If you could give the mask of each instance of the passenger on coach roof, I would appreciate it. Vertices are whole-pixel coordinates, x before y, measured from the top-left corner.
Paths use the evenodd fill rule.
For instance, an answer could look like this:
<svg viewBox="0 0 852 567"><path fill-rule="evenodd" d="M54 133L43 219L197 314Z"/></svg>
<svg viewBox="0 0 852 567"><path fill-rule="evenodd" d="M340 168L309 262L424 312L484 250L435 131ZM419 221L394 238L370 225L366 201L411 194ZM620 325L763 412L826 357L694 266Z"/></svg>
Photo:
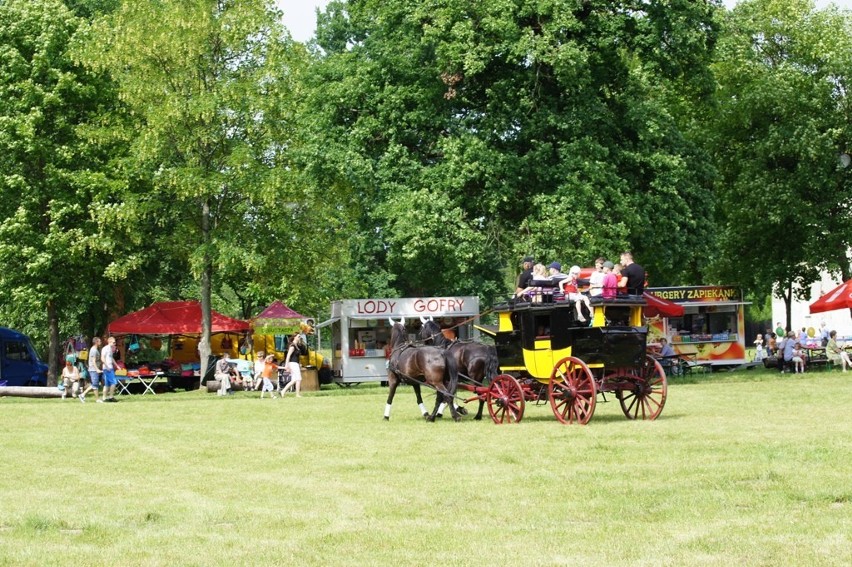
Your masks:
<svg viewBox="0 0 852 567"><path fill-rule="evenodd" d="M558 262L552 262L548 267L550 275L550 279L556 287L553 299L556 300L561 300L565 298L561 288L561 282L569 276L561 272L561 264Z"/></svg>
<svg viewBox="0 0 852 567"><path fill-rule="evenodd" d="M522 264L523 270L517 279L515 295L520 296L526 288L530 287L533 273L534 258L531 256L527 256L522 259Z"/></svg>
<svg viewBox="0 0 852 567"><path fill-rule="evenodd" d="M529 286L523 290L519 295L524 296L535 303L549 302L549 298L543 296L552 296L552 285L550 285L550 278L546 267L542 264L538 263L533 268L533 275Z"/></svg>
<svg viewBox="0 0 852 567"><path fill-rule="evenodd" d="M611 299L616 297L617 293L618 279L614 272L614 264L608 260L603 263L603 275L604 273L601 297L605 299Z"/></svg>
<svg viewBox="0 0 852 567"><path fill-rule="evenodd" d="M631 252L625 250L620 257L621 263L624 265L623 274L627 279L627 293L631 295L643 295L646 276L644 268L633 261L633 257Z"/></svg>
<svg viewBox="0 0 852 567"><path fill-rule="evenodd" d="M603 265L605 261L604 257L600 257L595 260L595 268L589 278L589 284L588 293L590 297L597 297L602 295L604 274L603 269Z"/></svg>
<svg viewBox="0 0 852 567"><path fill-rule="evenodd" d="M585 305L591 314L591 307L589 298L585 295L579 292L578 283L578 279L581 271L580 267L575 265L571 267L568 277L561 282L561 286L563 293L570 301L574 301L577 314L577 319L581 322L586 322L587 320L582 311L582 305Z"/></svg>
<svg viewBox="0 0 852 567"><path fill-rule="evenodd" d="M627 277L623 275L623 268L620 263L616 263L613 268L613 272L616 277L617 286L617 295L623 295L627 294Z"/></svg>

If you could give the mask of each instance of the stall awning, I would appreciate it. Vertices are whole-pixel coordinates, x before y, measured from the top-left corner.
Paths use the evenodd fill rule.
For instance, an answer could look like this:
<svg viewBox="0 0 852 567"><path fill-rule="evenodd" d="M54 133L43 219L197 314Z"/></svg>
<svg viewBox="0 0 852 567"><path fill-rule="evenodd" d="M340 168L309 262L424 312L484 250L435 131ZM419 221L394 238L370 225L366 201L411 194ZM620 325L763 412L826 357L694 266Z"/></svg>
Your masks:
<svg viewBox="0 0 852 567"><path fill-rule="evenodd" d="M283 302L276 300L255 317L252 321L253 328L258 332L275 333L286 334L299 331L301 322L305 317L287 306Z"/></svg>
<svg viewBox="0 0 852 567"><path fill-rule="evenodd" d="M108 333L113 334L170 335L185 334L189 335L201 333L201 307L199 301L175 301L171 302L159 302L143 309L126 315L115 320L108 325ZM248 331L250 327L248 322L226 316L211 310L211 332L215 333L228 332L241 332Z"/></svg>
<svg viewBox="0 0 852 567"><path fill-rule="evenodd" d="M683 306L668 300L656 296L648 292L644 292L643 296L647 304L643 310L645 317L679 317L683 316L685 311Z"/></svg>
<svg viewBox="0 0 852 567"><path fill-rule="evenodd" d="M317 329L327 327L339 321L341 317L336 317L329 319L318 324L313 328Z"/></svg>

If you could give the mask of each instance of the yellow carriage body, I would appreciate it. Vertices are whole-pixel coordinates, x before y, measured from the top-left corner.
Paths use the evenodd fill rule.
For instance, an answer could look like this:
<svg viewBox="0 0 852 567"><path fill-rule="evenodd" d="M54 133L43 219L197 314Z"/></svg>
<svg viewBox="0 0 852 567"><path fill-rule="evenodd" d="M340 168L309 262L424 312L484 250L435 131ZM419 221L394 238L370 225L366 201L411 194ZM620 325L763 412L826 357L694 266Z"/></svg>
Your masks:
<svg viewBox="0 0 852 567"><path fill-rule="evenodd" d="M574 303L562 302L541 304L527 303L508 305L496 308L498 316L498 328L494 336L500 358L500 371L532 377L541 382L548 382L555 365L562 359L573 356L582 360L593 370L608 367L640 366L644 361L647 330L643 325L642 310L645 304L643 299L598 300L592 304L590 324L577 321Z"/></svg>

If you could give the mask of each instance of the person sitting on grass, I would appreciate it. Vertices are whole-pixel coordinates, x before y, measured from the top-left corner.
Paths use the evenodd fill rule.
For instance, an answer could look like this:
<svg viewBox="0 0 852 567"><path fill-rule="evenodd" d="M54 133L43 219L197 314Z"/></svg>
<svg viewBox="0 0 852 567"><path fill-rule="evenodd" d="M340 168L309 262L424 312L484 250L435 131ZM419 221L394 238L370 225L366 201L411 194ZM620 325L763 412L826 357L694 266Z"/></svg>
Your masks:
<svg viewBox="0 0 852 567"><path fill-rule="evenodd" d="M216 364L216 366L214 378L219 381L220 385L217 395L222 396L227 396L231 387L231 380L238 384L239 377L236 371L231 365L229 359L229 355L227 352L223 352L220 359Z"/></svg>
<svg viewBox="0 0 852 567"><path fill-rule="evenodd" d="M827 358L834 363L841 362L842 368L842 372L847 372L847 366L852 367L852 361L844 349L839 346L836 340L836 331L832 330L829 334L829 340L826 349Z"/></svg>
<svg viewBox="0 0 852 567"><path fill-rule="evenodd" d="M64 388L62 394L62 399L65 400L69 388L72 389L72 395L76 398L78 395L80 376L79 370L74 363L75 359L74 355L68 355L66 358L66 364L62 371L62 377Z"/></svg>

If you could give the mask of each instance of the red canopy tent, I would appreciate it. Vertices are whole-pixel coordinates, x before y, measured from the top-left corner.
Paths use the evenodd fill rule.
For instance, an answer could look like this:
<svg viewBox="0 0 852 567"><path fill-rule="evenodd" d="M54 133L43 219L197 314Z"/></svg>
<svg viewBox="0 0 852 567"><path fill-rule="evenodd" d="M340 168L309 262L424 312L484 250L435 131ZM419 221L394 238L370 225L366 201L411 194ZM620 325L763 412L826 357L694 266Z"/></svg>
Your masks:
<svg viewBox="0 0 852 567"><path fill-rule="evenodd" d="M685 314L684 306L659 297L649 292L644 292L643 296L647 303L644 309L644 315L647 317L653 317L657 316L666 317L681 317Z"/></svg>
<svg viewBox="0 0 852 567"><path fill-rule="evenodd" d="M809 306L810 313L818 313L843 309L852 309L852 280L848 280L836 288L823 295L816 301Z"/></svg>
<svg viewBox="0 0 852 567"><path fill-rule="evenodd" d="M126 315L117 319L108 325L108 333L117 335L126 334L155 335L201 334L201 307L199 301L174 301L172 302L159 302L141 310ZM211 310L212 326L211 333L248 331L250 327L248 322L226 316Z"/></svg>

